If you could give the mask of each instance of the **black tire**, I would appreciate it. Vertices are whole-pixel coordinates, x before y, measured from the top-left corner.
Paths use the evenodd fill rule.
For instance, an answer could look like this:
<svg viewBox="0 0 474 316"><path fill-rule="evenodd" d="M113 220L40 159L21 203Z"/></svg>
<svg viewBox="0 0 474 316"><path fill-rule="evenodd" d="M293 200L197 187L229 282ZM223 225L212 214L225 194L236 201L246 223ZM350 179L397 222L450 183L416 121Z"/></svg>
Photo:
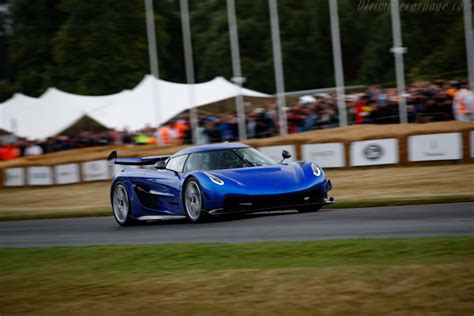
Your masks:
<svg viewBox="0 0 474 316"><path fill-rule="evenodd" d="M134 224L137 222L132 216L132 210L130 200L125 186L123 182L117 182L114 186L111 192L112 213L118 225L123 226L129 226Z"/></svg>
<svg viewBox="0 0 474 316"><path fill-rule="evenodd" d="M183 206L185 214L189 221L196 223L203 220L206 214L204 210L203 203L204 199L199 182L194 177L189 179L186 183L184 188L183 199Z"/></svg>
<svg viewBox="0 0 474 316"><path fill-rule="evenodd" d="M321 208L321 206L315 205L311 205L307 206L304 206L297 208L297 211L300 213L316 212L320 210Z"/></svg>

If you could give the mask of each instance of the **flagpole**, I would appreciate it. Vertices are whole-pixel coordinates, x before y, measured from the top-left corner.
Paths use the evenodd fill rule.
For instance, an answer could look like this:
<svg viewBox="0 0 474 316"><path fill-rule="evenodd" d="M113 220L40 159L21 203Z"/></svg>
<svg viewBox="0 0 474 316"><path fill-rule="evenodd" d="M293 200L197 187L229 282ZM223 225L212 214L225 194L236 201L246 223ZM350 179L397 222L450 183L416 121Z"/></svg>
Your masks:
<svg viewBox="0 0 474 316"><path fill-rule="evenodd" d="M406 52L406 48L403 47L402 42L400 21L399 8L399 0L391 0L391 13L392 27L393 43L393 47L391 51L394 55L395 63L397 87L399 98L399 111L400 123L404 124L408 123L407 115L406 94L405 80L404 65L404 58L403 56Z"/></svg>
<svg viewBox="0 0 474 316"><path fill-rule="evenodd" d="M247 138L246 127L246 122L245 113L244 102L241 88L245 78L242 77L241 68L239 47L238 36L238 32L235 9L235 5L234 0L227 0L228 21L229 27L229 32L231 48L232 63L233 71L233 76L232 80L237 86L236 91L237 89L236 99L235 97L238 122L239 136L239 140L244 140Z"/></svg>
<svg viewBox="0 0 474 316"><path fill-rule="evenodd" d="M183 40L185 59L186 76L188 85L188 90L189 104L191 105L190 112L190 120L192 132L192 140L193 144L198 144L198 115L197 110L195 106L195 95L194 86L195 82L194 67L192 49L192 45L189 16L188 0L180 0L181 20L182 24Z"/></svg>
<svg viewBox="0 0 474 316"><path fill-rule="evenodd" d="M153 0L145 0L145 9L147 33L149 55L150 69L152 75L159 83L159 74L157 46L156 42L155 29L154 17ZM151 84L153 105L155 124L158 128L160 124L159 94L158 92L158 88L153 79Z"/></svg>
<svg viewBox="0 0 474 316"><path fill-rule="evenodd" d="M337 103L339 115L339 122L340 126L347 126L347 118L345 100L344 78L340 38L339 22L338 11L338 7L337 0L329 0L330 17L331 29L332 45L333 55L333 59L335 74L336 87L337 99Z"/></svg>
<svg viewBox="0 0 474 316"><path fill-rule="evenodd" d="M282 63L282 58L280 38L280 34L278 12L277 4L276 0L269 0L269 5L271 28L272 37L273 55L275 76L276 88L277 103L278 107L280 128L280 135L288 135L286 108L286 101L284 93L285 93L284 78Z"/></svg>

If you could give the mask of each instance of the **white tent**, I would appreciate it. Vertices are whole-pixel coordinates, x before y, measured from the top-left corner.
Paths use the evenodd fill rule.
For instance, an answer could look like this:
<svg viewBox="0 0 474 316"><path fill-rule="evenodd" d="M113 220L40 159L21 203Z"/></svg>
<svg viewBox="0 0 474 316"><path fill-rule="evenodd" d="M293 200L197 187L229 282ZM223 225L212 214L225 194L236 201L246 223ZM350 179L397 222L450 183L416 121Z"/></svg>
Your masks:
<svg viewBox="0 0 474 316"><path fill-rule="evenodd" d="M105 96L86 96L70 94L59 90L55 88L50 88L38 98L29 97L22 94L16 94L10 99L0 105L0 127L13 133L18 136L25 137L32 139L42 139L56 134L63 130L91 111L101 106L110 104L119 98L121 94L126 92Z"/></svg>
<svg viewBox="0 0 474 316"><path fill-rule="evenodd" d="M157 80L151 76L147 76L129 93L125 94L115 103L99 108L88 113L90 117L96 120L106 126L122 129L127 127L133 130L142 128L146 125L155 125L155 120L161 123L165 122L178 114L195 106L200 106L231 98L236 96L238 92L238 87L220 76L210 81L191 85L185 84L174 83L161 80ZM244 96L261 97L271 97L268 95L244 88L240 91ZM153 89L155 89L156 100L154 98ZM189 99L191 95L194 95L194 100Z"/></svg>
<svg viewBox="0 0 474 316"><path fill-rule="evenodd" d="M19 136L34 139L40 139L55 135L77 121L80 117L87 115L107 127L119 129L128 128L132 130L140 129L147 125L154 125L163 123L180 113L193 107L205 105L234 97L240 92L243 96L258 97L270 97L269 95L244 88L240 89L235 85L220 76L210 81L193 85L174 83L156 79L148 74L133 90L125 90L116 94L104 96L86 96L67 93L51 87L37 99L20 94L16 94L10 99L0 105L0 128L11 131ZM195 95L192 100L189 95Z"/></svg>

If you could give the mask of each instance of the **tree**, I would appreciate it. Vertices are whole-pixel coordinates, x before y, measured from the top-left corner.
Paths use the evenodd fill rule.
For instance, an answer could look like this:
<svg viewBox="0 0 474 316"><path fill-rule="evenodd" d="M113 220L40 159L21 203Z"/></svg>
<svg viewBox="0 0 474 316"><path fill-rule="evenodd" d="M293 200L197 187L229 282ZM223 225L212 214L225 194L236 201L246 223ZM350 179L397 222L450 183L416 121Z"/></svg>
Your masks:
<svg viewBox="0 0 474 316"><path fill-rule="evenodd" d="M9 48L9 46L13 33L12 23L10 11L10 4L5 0L0 0L0 102L9 98L14 93L15 89L12 83L12 79L13 71L7 59Z"/></svg>
<svg viewBox="0 0 474 316"><path fill-rule="evenodd" d="M64 19L64 15L58 10L58 0L39 0L35 1L21 0L15 0L12 6L12 16L13 22L14 36L9 40L7 62L12 71L11 78L18 90L29 95L36 96L40 95L49 85L48 76L49 68L51 64L52 39Z"/></svg>
<svg viewBox="0 0 474 316"><path fill-rule="evenodd" d="M0 99L4 100L16 91L38 97L50 85L72 93L94 95L108 94L132 88L149 72L149 65L144 4L143 0L107 0L95 1L73 0L0 0L0 4L11 3L11 16L14 36L6 36L0 27ZM335 86L328 1L300 0L278 0L283 63L286 91L292 91ZM401 10L403 44L409 49L404 60L408 80L438 75L458 77L466 68L462 12L453 10L434 12ZM389 10L377 11L360 10L354 0L338 0L339 17L345 81L346 85L384 83L393 84L395 80L393 55L389 52L392 45L391 19ZM233 77L228 28L226 0L200 0L190 2L191 27L196 76L198 82L206 81L218 76ZM273 58L268 0L237 0L236 7L242 71L247 80L245 87L269 93L275 93ZM176 82L185 82L184 59L179 1L154 0L159 61L160 78ZM10 17L0 13L0 26ZM460 0L446 0L450 7ZM427 0L423 3L440 3L436 0ZM403 4L412 0L403 0Z"/></svg>
<svg viewBox="0 0 474 316"><path fill-rule="evenodd" d="M50 75L50 81L63 90L81 94L100 94L117 92L127 88L132 88L143 76L147 68L148 62L144 16L144 7L142 2L126 1L105 0L96 2L76 0L64 0L61 5L61 10L67 17L54 37L53 60ZM161 32L159 38L163 40L165 33Z"/></svg>

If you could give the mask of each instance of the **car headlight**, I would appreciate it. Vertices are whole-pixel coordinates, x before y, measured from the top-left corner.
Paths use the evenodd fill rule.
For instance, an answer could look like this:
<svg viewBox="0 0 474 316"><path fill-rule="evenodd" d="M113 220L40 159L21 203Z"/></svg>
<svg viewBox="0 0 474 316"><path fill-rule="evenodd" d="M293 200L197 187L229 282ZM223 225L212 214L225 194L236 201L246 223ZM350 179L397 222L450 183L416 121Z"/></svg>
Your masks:
<svg viewBox="0 0 474 316"><path fill-rule="evenodd" d="M311 166L313 173L316 176L320 176L321 174L321 169L314 163L312 163Z"/></svg>
<svg viewBox="0 0 474 316"><path fill-rule="evenodd" d="M224 182L219 178L211 174L206 173L206 174L210 179L210 180L216 184L220 185L224 185Z"/></svg>

